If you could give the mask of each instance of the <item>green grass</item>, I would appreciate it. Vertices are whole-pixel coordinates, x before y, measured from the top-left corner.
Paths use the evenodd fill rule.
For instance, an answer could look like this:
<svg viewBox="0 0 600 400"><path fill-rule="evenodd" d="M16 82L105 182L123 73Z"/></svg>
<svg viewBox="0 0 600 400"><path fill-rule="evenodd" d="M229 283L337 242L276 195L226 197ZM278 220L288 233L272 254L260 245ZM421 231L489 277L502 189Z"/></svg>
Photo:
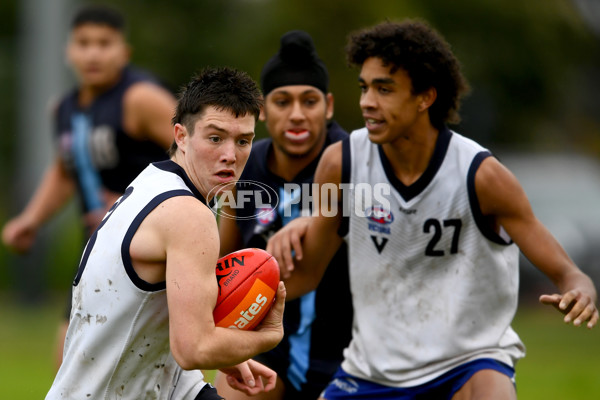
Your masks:
<svg viewBox="0 0 600 400"><path fill-rule="evenodd" d="M10 296L3 294L0 297L0 353L2 362L0 362L0 375L2 383L0 387L0 398L18 400L43 399L51 385L55 374L53 354L55 340L60 316L65 304L65 297L54 298L37 306L17 306Z"/></svg>
<svg viewBox="0 0 600 400"><path fill-rule="evenodd" d="M600 352L600 325L591 330L584 327L577 328L563 323L561 315L552 308L539 305L528 307L521 307L512 326L519 334L527 349L527 356L517 364L517 389L520 400L562 399L575 400L600 399L600 363L598 359Z"/></svg>
<svg viewBox="0 0 600 400"><path fill-rule="evenodd" d="M527 346L527 356L517 365L517 387L520 400L553 400L558 399L579 400L600 398L600 363L597 358L600 353L600 326L591 331L584 328L575 328L562 323L560 314L551 309L537 304L529 307L522 306L513 325ZM41 305L34 307L19 306L10 295L0 293L0 353L1 357L0 368L0 398L15 400L43 399L54 378L53 353L56 330L64 304L64 295L53 296Z"/></svg>

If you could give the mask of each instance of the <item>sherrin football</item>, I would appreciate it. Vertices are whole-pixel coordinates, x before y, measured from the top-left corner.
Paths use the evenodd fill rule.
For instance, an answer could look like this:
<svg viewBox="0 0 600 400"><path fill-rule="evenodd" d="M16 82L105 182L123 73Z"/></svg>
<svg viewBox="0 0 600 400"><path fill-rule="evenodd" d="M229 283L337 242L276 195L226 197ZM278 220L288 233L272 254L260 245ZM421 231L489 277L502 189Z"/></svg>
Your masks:
<svg viewBox="0 0 600 400"><path fill-rule="evenodd" d="M213 314L216 326L246 330L253 330L266 315L274 301L280 278L279 266L275 258L264 250L256 248L247 248L229 254L219 259L216 266L216 275L219 287L219 291L216 305Z"/></svg>

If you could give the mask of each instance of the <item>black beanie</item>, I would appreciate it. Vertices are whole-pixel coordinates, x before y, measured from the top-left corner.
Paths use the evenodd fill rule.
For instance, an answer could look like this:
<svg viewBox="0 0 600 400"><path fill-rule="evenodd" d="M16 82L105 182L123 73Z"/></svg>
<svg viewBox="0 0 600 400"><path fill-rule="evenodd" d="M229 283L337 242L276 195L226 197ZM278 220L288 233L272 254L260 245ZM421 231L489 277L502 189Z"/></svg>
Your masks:
<svg viewBox="0 0 600 400"><path fill-rule="evenodd" d="M284 34L281 38L281 45L279 50L264 66L261 73L261 85L263 93L265 96L274 89L278 87L290 85L308 85L316 87L324 93L327 93L329 80L328 72L323 62L317 55L312 38L307 32L296 30Z"/></svg>

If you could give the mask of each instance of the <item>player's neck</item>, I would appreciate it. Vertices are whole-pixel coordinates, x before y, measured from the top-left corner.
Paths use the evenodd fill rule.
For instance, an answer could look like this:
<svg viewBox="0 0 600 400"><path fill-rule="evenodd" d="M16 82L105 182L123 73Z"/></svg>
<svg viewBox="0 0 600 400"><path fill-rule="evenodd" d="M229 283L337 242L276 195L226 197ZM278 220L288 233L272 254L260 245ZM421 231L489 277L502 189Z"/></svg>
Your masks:
<svg viewBox="0 0 600 400"><path fill-rule="evenodd" d="M299 173L311 163L314 158L302 157L291 157L278 150L273 149L273 150L267 159L267 163L268 167L271 172L289 182L293 180Z"/></svg>
<svg viewBox="0 0 600 400"><path fill-rule="evenodd" d="M289 182L291 182L296 176L316 159L320 154L325 140L321 141L312 149L307 153L301 156L291 155L286 153L274 144L267 158L267 166L271 172Z"/></svg>
<svg viewBox="0 0 600 400"><path fill-rule="evenodd" d="M439 131L429 124L427 129L422 129L400 137L393 142L382 145L384 152L393 169L396 176L404 185L408 186L417 181L427 168L433 155L439 133Z"/></svg>
<svg viewBox="0 0 600 400"><path fill-rule="evenodd" d="M80 84L78 91L78 102L79 106L85 108L92 104L96 98L113 87L119 82L120 76L115 79L105 83L97 85L87 84Z"/></svg>

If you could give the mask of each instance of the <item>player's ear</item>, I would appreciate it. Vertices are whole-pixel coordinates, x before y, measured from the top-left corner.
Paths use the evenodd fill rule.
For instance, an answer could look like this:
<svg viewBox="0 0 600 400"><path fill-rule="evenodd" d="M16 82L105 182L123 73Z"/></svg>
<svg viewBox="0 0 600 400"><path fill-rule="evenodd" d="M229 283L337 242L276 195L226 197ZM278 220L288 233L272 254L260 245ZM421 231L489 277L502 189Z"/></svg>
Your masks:
<svg viewBox="0 0 600 400"><path fill-rule="evenodd" d="M437 97L437 92L435 88L434 87L430 87L430 88L424 91L420 94L418 95L420 99L418 107L418 111L422 112L428 109L435 101Z"/></svg>
<svg viewBox="0 0 600 400"><path fill-rule="evenodd" d="M265 107L264 105L260 107L259 119L261 122L265 122L266 120Z"/></svg>
<svg viewBox="0 0 600 400"><path fill-rule="evenodd" d="M331 120L333 116L334 112L334 97L332 93L327 93L325 97L326 103L326 118L327 120Z"/></svg>
<svg viewBox="0 0 600 400"><path fill-rule="evenodd" d="M132 49L131 45L127 42L124 43L123 55L126 62L129 63L131 58L132 53Z"/></svg>
<svg viewBox="0 0 600 400"><path fill-rule="evenodd" d="M189 135L185 126L177 122L174 126L174 139L176 143L178 148L184 153L185 153L185 147L187 143Z"/></svg>

